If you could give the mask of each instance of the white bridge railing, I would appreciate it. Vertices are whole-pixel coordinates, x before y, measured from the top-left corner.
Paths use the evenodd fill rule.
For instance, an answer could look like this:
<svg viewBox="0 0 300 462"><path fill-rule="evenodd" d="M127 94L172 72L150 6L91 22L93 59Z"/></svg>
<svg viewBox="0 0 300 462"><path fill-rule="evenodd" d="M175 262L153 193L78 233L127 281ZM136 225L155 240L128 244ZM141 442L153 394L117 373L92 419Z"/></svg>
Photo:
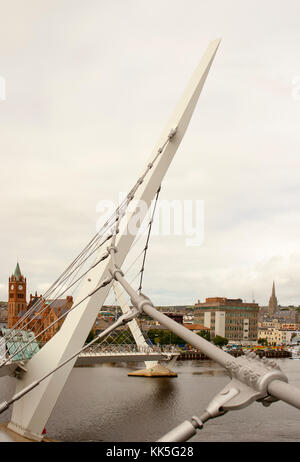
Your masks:
<svg viewBox="0 0 300 462"><path fill-rule="evenodd" d="M114 345L112 344L110 345L94 345L88 348L81 352L80 356L86 356L101 355L124 354L128 353L133 354L138 354L157 355L158 353L163 354L169 353L178 354L180 353L179 349L172 345L168 345L161 347L156 346L150 347L152 346L147 347L139 346L132 344L118 344Z"/></svg>

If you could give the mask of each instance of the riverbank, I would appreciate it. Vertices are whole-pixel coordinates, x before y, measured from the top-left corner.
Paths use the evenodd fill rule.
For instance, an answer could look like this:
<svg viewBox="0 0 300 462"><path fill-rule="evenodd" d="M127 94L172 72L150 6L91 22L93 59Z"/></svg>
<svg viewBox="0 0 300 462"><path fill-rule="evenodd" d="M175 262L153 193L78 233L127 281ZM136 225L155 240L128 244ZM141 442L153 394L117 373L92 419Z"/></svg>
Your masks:
<svg viewBox="0 0 300 462"><path fill-rule="evenodd" d="M288 358L292 357L292 353L290 351L284 350L267 349L263 350L259 349L257 350L253 350L259 357L276 358ZM195 350L188 350L181 352L177 359L181 361L190 360L209 360L211 359L199 351ZM231 356L238 357L244 355L244 351L240 349L234 349L227 351Z"/></svg>

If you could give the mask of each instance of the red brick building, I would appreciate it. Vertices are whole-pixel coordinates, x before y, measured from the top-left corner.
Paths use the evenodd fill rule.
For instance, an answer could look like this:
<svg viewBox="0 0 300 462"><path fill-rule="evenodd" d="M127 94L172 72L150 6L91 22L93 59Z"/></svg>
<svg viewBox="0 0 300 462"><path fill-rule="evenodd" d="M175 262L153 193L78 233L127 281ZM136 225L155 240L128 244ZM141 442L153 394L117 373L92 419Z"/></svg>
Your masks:
<svg viewBox="0 0 300 462"><path fill-rule="evenodd" d="M73 304L73 296L68 296L64 299L44 299L41 294L39 297L36 292L35 295L30 294L30 300L27 309L33 308L32 312L29 317L31 321L28 327L31 330L37 335L45 329L48 328L46 332L40 336L39 340L45 342L49 341L53 336L59 330L65 319L65 316L57 322L57 320L71 308ZM50 328L49 326L56 321L56 322Z"/></svg>
<svg viewBox="0 0 300 462"><path fill-rule="evenodd" d="M21 273L20 268L18 263L17 263L14 274L9 277L8 298L8 322L7 324L8 328L12 328L20 318L20 313L24 313L27 309L26 294L26 279Z"/></svg>
<svg viewBox="0 0 300 462"><path fill-rule="evenodd" d="M39 341L47 342L60 328L65 318L64 317L49 328L50 325L68 311L73 306L73 297L68 296L64 299L47 300L40 295L38 296L36 291L35 295L30 294L30 300L27 306L26 295L26 278L22 275L18 262L14 274L9 279L9 288L8 311L7 328L13 328L18 322L17 329L24 329L31 330L36 336L41 332L47 328L49 329L39 337ZM30 308L32 312L22 321L20 321Z"/></svg>

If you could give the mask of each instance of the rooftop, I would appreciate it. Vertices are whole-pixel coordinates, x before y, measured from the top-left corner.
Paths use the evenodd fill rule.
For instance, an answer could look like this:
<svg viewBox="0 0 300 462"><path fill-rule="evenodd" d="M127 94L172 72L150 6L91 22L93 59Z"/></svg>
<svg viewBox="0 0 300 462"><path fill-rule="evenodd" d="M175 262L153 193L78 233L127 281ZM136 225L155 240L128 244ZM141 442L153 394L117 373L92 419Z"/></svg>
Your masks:
<svg viewBox="0 0 300 462"><path fill-rule="evenodd" d="M210 331L211 329L201 324L192 324L184 323L183 326L192 331L201 330Z"/></svg>
<svg viewBox="0 0 300 462"><path fill-rule="evenodd" d="M247 308L245 307L259 309L259 305L256 303L247 302L243 302L243 300L239 298L235 299L231 299L223 297L212 297L210 298L206 298L205 302L201 303L199 302L195 304L195 309L199 308L220 307L224 306L236 308Z"/></svg>

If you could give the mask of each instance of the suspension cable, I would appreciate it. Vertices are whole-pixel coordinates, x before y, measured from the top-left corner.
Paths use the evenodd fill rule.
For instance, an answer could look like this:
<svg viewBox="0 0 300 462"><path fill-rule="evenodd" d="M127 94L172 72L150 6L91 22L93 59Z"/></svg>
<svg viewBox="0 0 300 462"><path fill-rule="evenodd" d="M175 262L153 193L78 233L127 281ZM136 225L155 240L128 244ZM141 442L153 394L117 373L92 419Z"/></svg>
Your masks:
<svg viewBox="0 0 300 462"><path fill-rule="evenodd" d="M89 268L79 277L74 281L70 283L70 285L64 289L61 293L48 304L43 307L41 311L37 311L36 315L27 322L27 324L23 325L22 324L22 329L24 329L30 324L48 308L51 307L56 300L63 295L72 287L80 281L89 272L102 261L108 257L109 256L106 252L100 259ZM27 317L29 317L32 312L36 311L38 307L37 307L35 303L30 309L28 313L26 311L26 315L25 317L20 319L24 322ZM113 236L109 235L93 252L93 253L97 250L106 242ZM44 298L43 296L42 299L38 302L41 308ZM80 267L77 272L78 273ZM30 327L34 327L34 324L33 326Z"/></svg>
<svg viewBox="0 0 300 462"><path fill-rule="evenodd" d="M142 175L128 194L126 198L121 205L117 208L115 212L109 220L103 225L104 230L110 220L115 217L116 228L115 233L113 236L113 242L115 242L116 235L119 230L120 218L123 217L128 206L130 201L133 199L136 192L139 187L143 182L145 177L150 170L153 166L157 159L163 151L166 146L174 135L177 130L171 130L165 143L158 149L157 153L152 162L149 163L143 175ZM61 319L66 316L69 312L81 303L84 299L69 310L48 326L48 327L38 334L37 338L44 333L51 327ZM99 233L97 233L91 241L74 261L79 261L78 260L80 256L84 255L91 246L94 240L99 238ZM0 367L3 365L18 353L20 350L16 352L3 363L2 363ZM63 274L65 274L69 268L72 268L74 262L67 268ZM35 304L31 308L36 310ZM27 345L31 344L33 340L27 343ZM24 320L22 318L17 324ZM25 345L21 350L22 350L27 346ZM60 276L57 281L61 280ZM52 287L56 284L54 284L50 287ZM51 305L47 305L48 308ZM52 303L55 301L53 299Z"/></svg>
<svg viewBox="0 0 300 462"><path fill-rule="evenodd" d="M50 324L48 327L37 333L34 338L29 341L18 350L8 357L4 362L0 364L0 368L5 365L9 361L18 354L22 352L38 338L48 331L52 327L61 320L69 314L72 310L78 306L85 300L96 292L101 288L107 285L110 281L105 280L99 287L89 294L83 299L79 301L76 305L73 306ZM93 265L93 268L106 258L109 256L105 254L105 256ZM133 283L140 273L139 271L129 283ZM127 269L125 274L129 273L128 272L136 261L136 259L131 266ZM138 256L140 257L142 253ZM121 295L125 292L123 291ZM36 345L34 349L36 349Z"/></svg>
<svg viewBox="0 0 300 462"><path fill-rule="evenodd" d="M143 254L144 253L142 265L140 273L140 281L138 290L140 294L142 289L142 284L144 272L145 262L148 246L154 217L155 212L158 200L159 195L161 190L161 185L157 191L154 206L151 218L149 224L149 226L147 238L145 246L143 250Z"/></svg>
<svg viewBox="0 0 300 462"><path fill-rule="evenodd" d="M127 206L127 199L125 199L116 210L112 216L108 219L101 229L93 238L90 242L78 256L52 285L46 292L43 296L42 299L49 297L51 293L55 290L55 284L57 289L59 287L58 284L62 285L64 281L70 277L78 267L79 269L85 261L99 248L109 239L105 239L105 241L98 246L86 257L84 261L79 264L71 273L67 274L67 271L71 269L79 260L85 256L89 249L91 249L99 240L103 236L105 228L107 229L109 223L115 218L115 220L118 219L118 215L119 211L122 207ZM36 302L25 314L13 327L14 329L20 324L29 316L32 311L36 311L42 304L44 300L40 300L37 305ZM10 336L10 333L6 333L4 337L6 338ZM60 296L65 292L63 292L56 297L53 302ZM114 222L110 225L113 226Z"/></svg>
<svg viewBox="0 0 300 462"><path fill-rule="evenodd" d="M105 337L118 327L125 324L135 317L139 313L132 309L131 312L124 315L120 316L116 322L110 326L91 341L74 354L65 360L53 369L46 373L39 379L33 382L22 390L14 395L10 400L2 402L0 405L0 414L9 408L13 403L21 398L36 387L47 378L55 372L64 366L72 360L98 340Z"/></svg>
<svg viewBox="0 0 300 462"><path fill-rule="evenodd" d="M12 327L15 328L27 318L32 312L37 310L42 305L43 301L44 300L38 300L40 301L34 303L32 307L26 311L25 315ZM58 284L56 288L53 287L52 290L48 289L44 295L43 293L42 299L46 299L45 298L50 296L53 292L59 288ZM60 285L62 285L65 280L69 278L79 267L79 270L81 265L78 265L73 271L66 276L60 281ZM102 244L95 249L97 250ZM59 294L56 298L58 297L63 294ZM71 264L69 268L71 269ZM55 285L53 283L53 285L51 287ZM106 242L106 241L107 240L103 241ZM78 258L77 261L79 261ZM9 334L6 335L9 336Z"/></svg>
<svg viewBox="0 0 300 462"><path fill-rule="evenodd" d="M8 358L2 363L1 362L1 367L5 365L10 360L19 353L21 352L31 344L39 337L66 316L83 302L88 298L94 294L99 290L109 284L112 280L112 278L109 278L104 280L100 286L95 289L64 313L43 330L36 336L26 344L16 351Z"/></svg>
<svg viewBox="0 0 300 462"><path fill-rule="evenodd" d="M78 278L73 282L48 304L44 306L42 310L38 311L37 310L42 306L44 299L45 301L44 295L38 302L33 304L33 305L18 322L18 323L13 326L14 330L18 324L22 323L22 331L30 324L48 308L51 307L56 300L67 292L70 288L76 284L90 271L103 260L109 256L106 252L103 257L94 264ZM12 340L16 337L17 333L13 330L4 336L8 340ZM97 250L106 242L113 236L109 235L90 255L92 255ZM36 310L36 314L23 326L24 321ZM88 256L83 263L90 257ZM33 328L35 325L34 323L31 327ZM74 269L70 275L74 273ZM78 273L80 267L77 272Z"/></svg>

